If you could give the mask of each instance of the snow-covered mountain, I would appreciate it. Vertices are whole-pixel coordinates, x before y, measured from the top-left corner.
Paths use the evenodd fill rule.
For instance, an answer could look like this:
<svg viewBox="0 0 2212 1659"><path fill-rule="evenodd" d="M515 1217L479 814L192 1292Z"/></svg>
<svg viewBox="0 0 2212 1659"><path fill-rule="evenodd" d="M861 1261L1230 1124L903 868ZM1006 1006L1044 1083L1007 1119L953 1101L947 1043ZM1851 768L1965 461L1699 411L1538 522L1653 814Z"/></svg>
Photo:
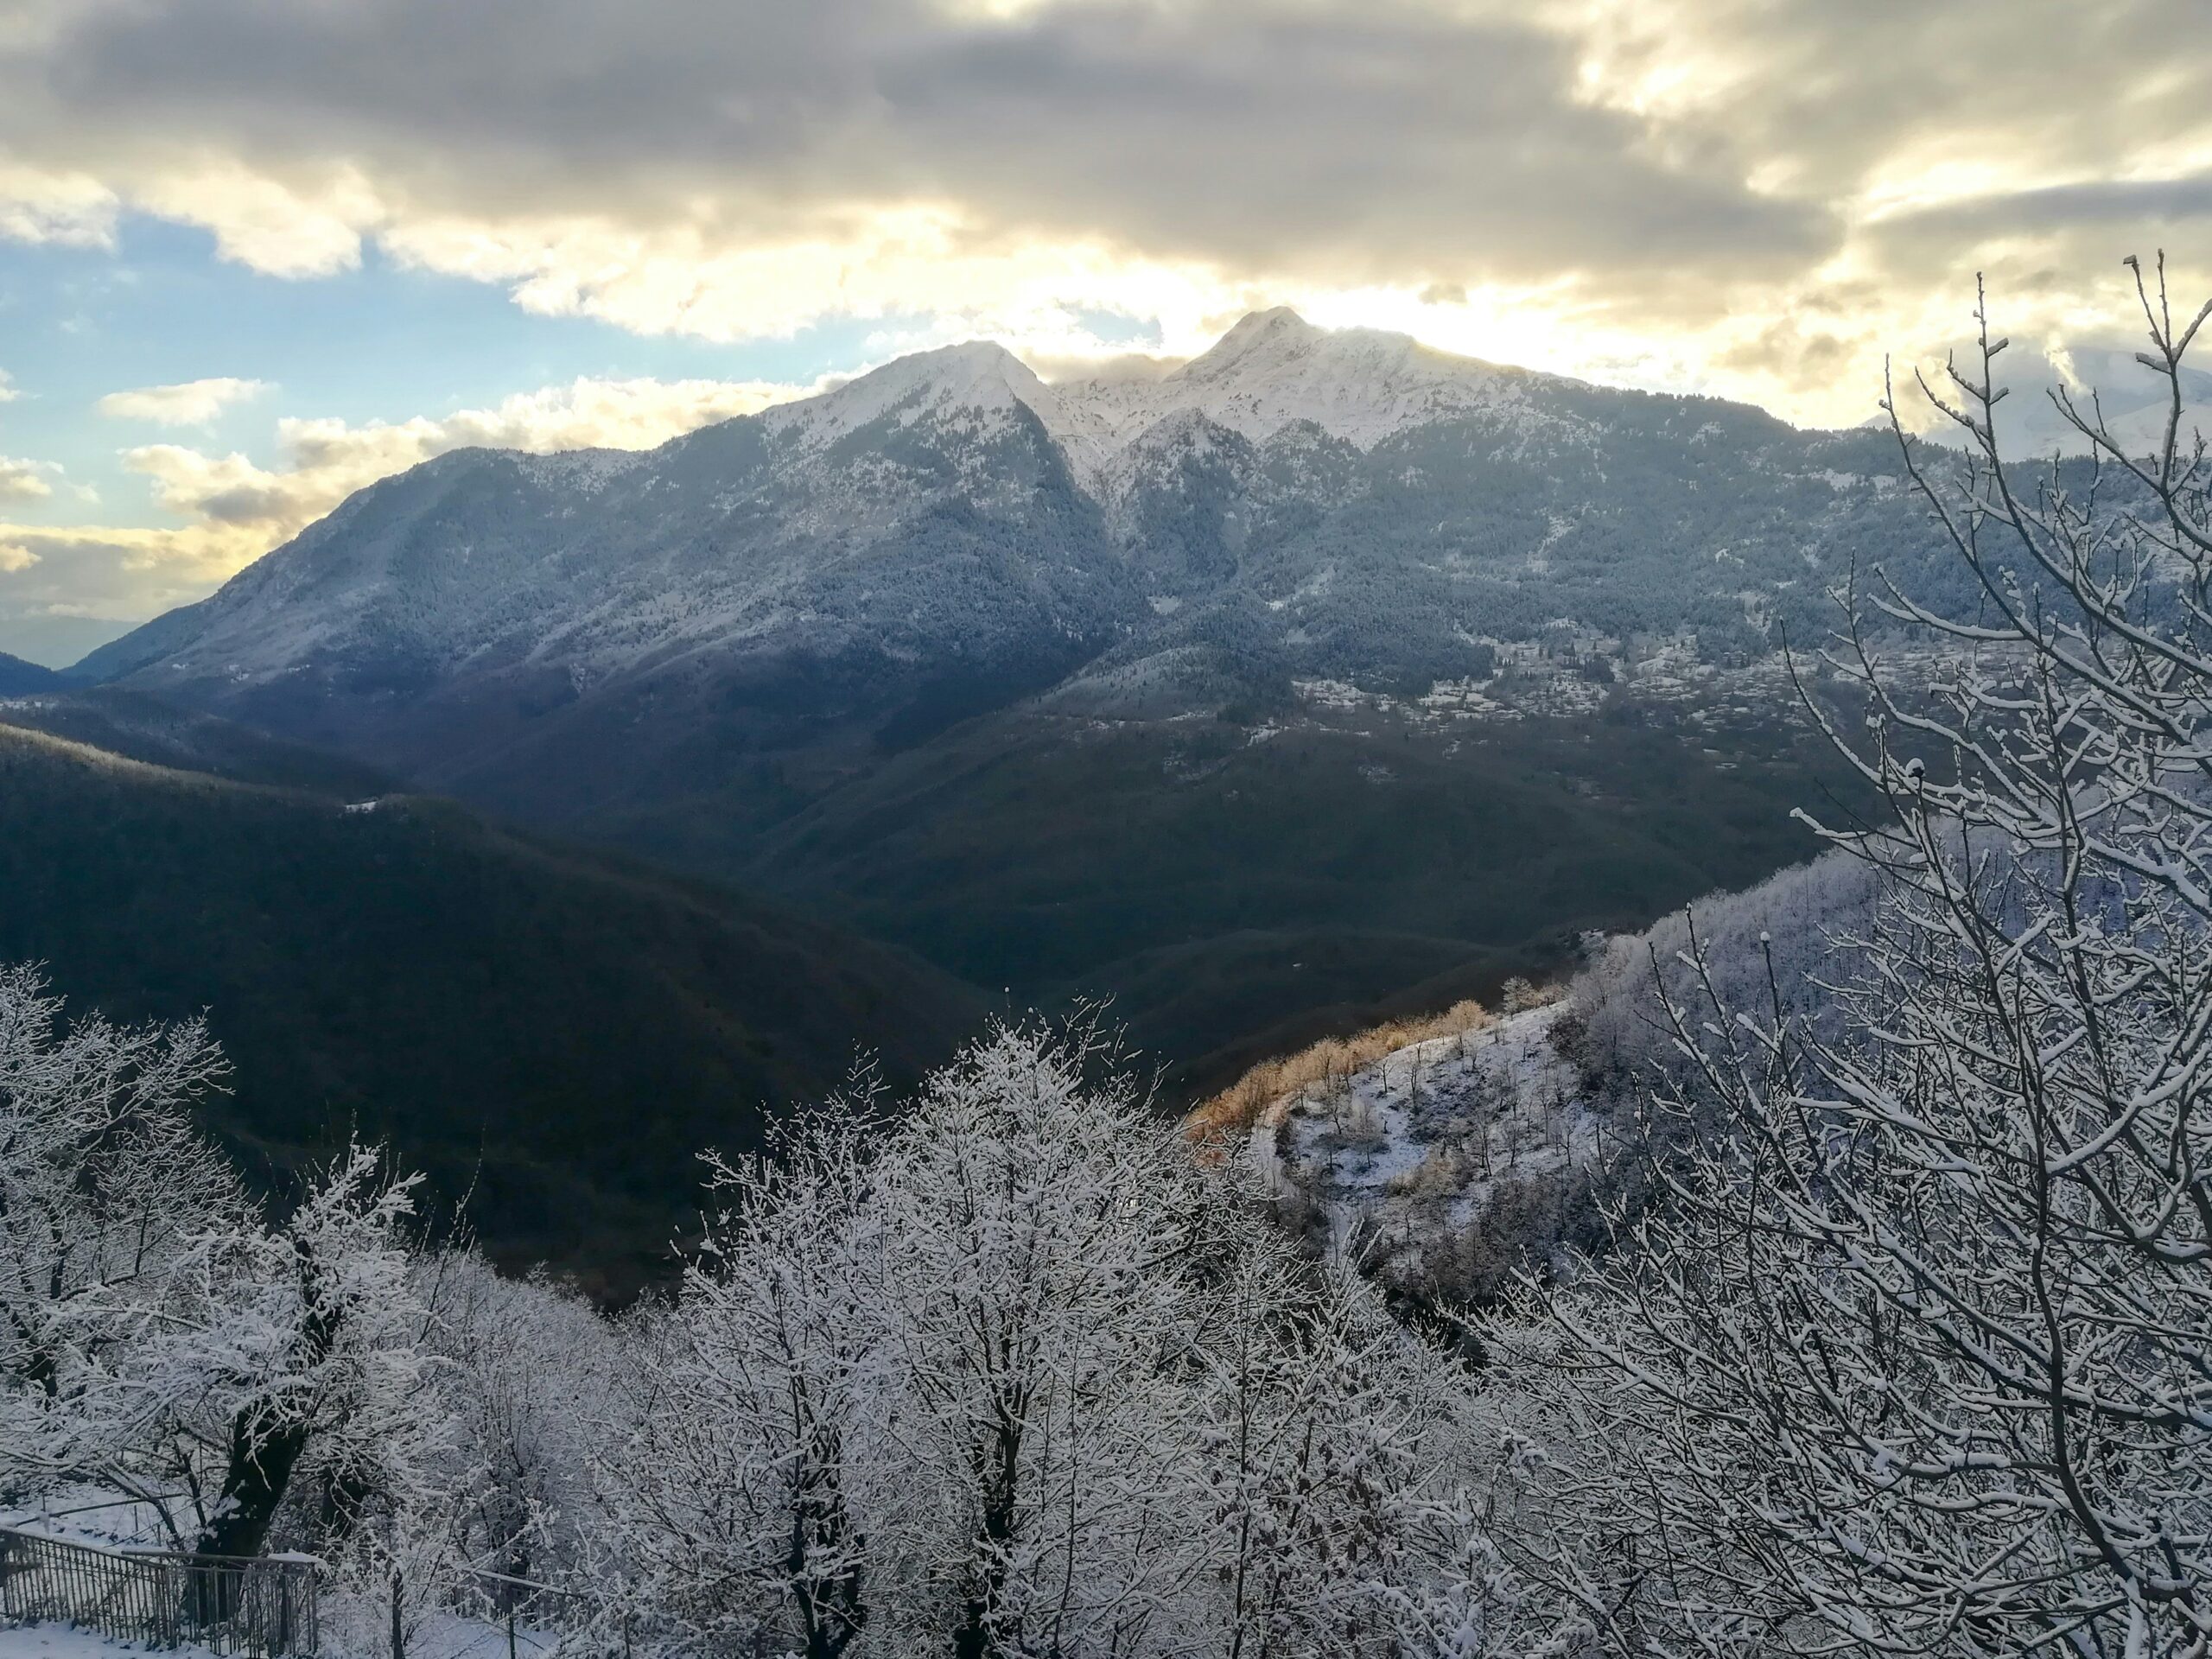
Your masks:
<svg viewBox="0 0 2212 1659"><path fill-rule="evenodd" d="M788 445L788 456L815 456L849 436L885 423L893 429L933 424L979 436L1001 429L1022 410L1039 420L1054 440L1065 447L1083 447L1103 436L1089 410L1079 402L1066 401L1003 346L989 341L974 341L921 352L893 361L820 396L773 407L759 417L764 429Z"/></svg>
<svg viewBox="0 0 2212 1659"><path fill-rule="evenodd" d="M1122 445L1168 416L1189 412L1260 443L1302 422L1363 450L1407 429L1480 410L1528 410L1522 393L1539 377L1433 351L1405 335L1370 329L1321 331L1285 307L1244 317L1209 351L1156 381L1077 381L1058 390L1062 399L1096 422L1112 444Z"/></svg>
<svg viewBox="0 0 2212 1659"><path fill-rule="evenodd" d="M1088 481L1105 481L1139 440L1161 424L1224 428L1258 445L1294 424L1306 423L1361 450L1407 429L1478 410L1527 407L1522 393L1537 376L1436 352L1404 335L1369 329L1322 331L1285 307L1244 317L1207 352L1155 379L1082 378L1047 385L1005 347L981 340L917 353L857 378L831 393L768 410L762 423L813 453L881 419L904 428L932 419L978 433L1010 418L1017 404L1033 415Z"/></svg>
<svg viewBox="0 0 2212 1659"><path fill-rule="evenodd" d="M644 453L457 451L369 487L220 589L88 657L79 673L327 748L533 824L599 836L828 908L994 986L1151 983L1168 1000L1198 998L1174 1041L1225 1042L1256 1012L1204 988L1208 970L1163 950L1251 950L1286 924L1359 931L1311 995L1358 997L1579 925L1642 921L1650 906L1768 868L1771 739L1745 772L1708 730L1684 728L1667 766L1648 743L1577 781L1599 709L1727 700L1753 725L1777 718L1770 648L1828 626L1827 587L1877 557L1903 580L1941 577L1885 435L1805 433L1741 404L1625 391L1451 357L1385 333L1320 330L1280 309L1245 318L1207 353L1157 379L1046 382L1001 346L977 341L906 357L818 397L715 425ZM1433 867L1392 854L1381 826L1415 778L1452 842ZM1577 747L1478 766L1514 721ZM1580 862L1534 883L1477 873L1497 852ZM1346 837L1298 868L1286 822ZM1160 819L1152 835L1093 838L1105 813ZM1254 891L1213 878L1226 856L1253 872Z"/></svg>
<svg viewBox="0 0 2212 1659"><path fill-rule="evenodd" d="M327 734L400 720L405 705L487 676L531 683L526 699L575 694L707 653L859 662L906 680L893 665L1007 669L1022 686L1138 636L1191 629L1152 624L1202 594L1284 613L1283 638L1313 639L1340 613L1354 563L1559 588L1573 547L1627 516L1650 555L1746 568L1688 588L1744 619L1737 589L1802 585L1795 549L1779 584L1727 543L1695 551L1618 488L1617 461L1667 468L1680 496L1712 482L1740 497L1745 472L1774 482L1818 480L1810 516L1827 521L1885 493L1878 439L1798 435L1753 410L1700 400L1649 398L1452 357L1375 330L1322 331L1280 308L1248 316L1203 355L1156 380L1046 383L1002 346L977 341L906 357L823 395L694 433L649 453L590 451L550 457L464 450L370 487L202 603L164 617L87 658L83 671ZM1305 650L1314 671L1351 677L1393 664L1382 654ZM1446 637L1528 635L1530 615L1472 616ZM1583 615L1565 591L1533 610L1600 625L1630 619L1618 601ZM1656 629L1718 621L1678 602L1649 619ZM1336 548L1329 531L1353 519L1364 548ZM1319 585L1338 594L1316 618L1299 599ZM378 758L407 762L411 736Z"/></svg>

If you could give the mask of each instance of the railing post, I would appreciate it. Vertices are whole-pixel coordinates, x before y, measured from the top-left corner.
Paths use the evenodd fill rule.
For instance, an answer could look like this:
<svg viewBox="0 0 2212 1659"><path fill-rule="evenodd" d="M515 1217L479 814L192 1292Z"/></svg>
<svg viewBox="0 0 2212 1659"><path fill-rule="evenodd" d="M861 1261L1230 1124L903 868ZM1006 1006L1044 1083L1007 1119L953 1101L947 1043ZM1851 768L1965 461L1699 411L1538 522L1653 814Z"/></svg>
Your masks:
<svg viewBox="0 0 2212 1659"><path fill-rule="evenodd" d="M185 1572L175 1562L163 1562L159 1581L160 1602L158 1611L160 1627L159 1639L167 1646L174 1648L181 1644L183 1597L186 1593Z"/></svg>

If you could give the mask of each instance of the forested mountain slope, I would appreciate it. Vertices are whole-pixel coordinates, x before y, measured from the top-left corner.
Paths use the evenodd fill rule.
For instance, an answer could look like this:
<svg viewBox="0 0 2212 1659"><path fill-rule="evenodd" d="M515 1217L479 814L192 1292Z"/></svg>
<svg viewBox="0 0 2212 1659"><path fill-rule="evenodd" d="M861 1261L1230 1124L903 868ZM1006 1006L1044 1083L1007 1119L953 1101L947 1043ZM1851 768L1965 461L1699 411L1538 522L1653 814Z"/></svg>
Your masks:
<svg viewBox="0 0 2212 1659"><path fill-rule="evenodd" d="M406 1165L427 1169L442 1205L469 1194L468 1217L497 1255L515 1263L543 1257L617 1292L658 1269L665 1242L696 1213L701 1147L737 1154L757 1147L770 1117L836 1088L862 1047L906 1078L949 1053L982 1017L966 988L912 960L718 889L495 830L449 803L400 796L363 804L151 766L0 723L0 961L43 961L58 991L121 1020L175 1019L205 1010L234 1068L213 1124L264 1179L361 1135L388 1139Z"/></svg>
<svg viewBox="0 0 2212 1659"><path fill-rule="evenodd" d="M351 800L391 792L399 784L390 773L334 753L264 734L232 721L169 704L120 687L56 684L52 688L0 701L0 724L41 732L147 765L208 774L237 782L335 795Z"/></svg>
<svg viewBox="0 0 2212 1659"><path fill-rule="evenodd" d="M54 689L61 683L61 677L53 671L0 652L0 696L9 696Z"/></svg>

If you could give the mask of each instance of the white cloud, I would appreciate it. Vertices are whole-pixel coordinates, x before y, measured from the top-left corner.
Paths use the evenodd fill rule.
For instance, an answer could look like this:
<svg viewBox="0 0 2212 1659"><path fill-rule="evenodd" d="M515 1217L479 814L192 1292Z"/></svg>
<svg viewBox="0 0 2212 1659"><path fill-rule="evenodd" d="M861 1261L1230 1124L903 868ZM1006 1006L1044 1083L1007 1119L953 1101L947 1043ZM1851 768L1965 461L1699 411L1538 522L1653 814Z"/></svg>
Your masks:
<svg viewBox="0 0 2212 1659"><path fill-rule="evenodd" d="M26 501L46 499L54 493L49 479L60 469L50 464L0 455L0 501Z"/></svg>
<svg viewBox="0 0 2212 1659"><path fill-rule="evenodd" d="M830 314L861 318L931 318L934 326L899 347L985 335L1044 353L1092 342L1076 319L1088 310L1147 319L1192 350L1249 308L1255 295L1200 264L1149 259L1098 243L995 233L944 207L855 210L825 234L776 240L708 238L691 227L635 228L605 218L564 217L499 224L444 219L391 226L382 239L396 259L426 270L508 285L518 304L541 315L592 317L639 334L677 333L716 342L788 335Z"/></svg>
<svg viewBox="0 0 2212 1659"><path fill-rule="evenodd" d="M194 599L377 480L455 448L481 445L547 453L588 447L646 448L717 420L755 410L817 389L763 382L581 378L442 416L354 425L339 419L284 419L276 423L278 461L266 467L239 454L213 454L178 444L149 444L124 452L124 465L149 480L158 504L188 522L173 527L0 524L0 570L16 576L6 596L13 605L70 606L98 617L136 620ZM59 469L0 461L0 499L6 499L10 465L26 467L35 486Z"/></svg>
<svg viewBox="0 0 2212 1659"><path fill-rule="evenodd" d="M5 370L0 370L0 404L16 401L22 396L22 392L12 385L10 376Z"/></svg>
<svg viewBox="0 0 2212 1659"><path fill-rule="evenodd" d="M232 378L208 378L181 383L114 392L99 398L96 408L105 417L171 425L205 425L213 421L228 406L258 396L270 388L266 381Z"/></svg>
<svg viewBox="0 0 2212 1659"><path fill-rule="evenodd" d="M308 524L371 482L454 449L480 445L545 453L589 447L644 448L711 422L760 410L806 389L757 382L578 379L571 384L510 396L496 406L401 422L353 425L341 420L286 418L276 424L281 463L266 469L241 454L216 455L171 443L144 446L124 452L124 465L151 480L160 504L238 548L238 564ZM201 544L193 543L193 556L205 556Z"/></svg>
<svg viewBox="0 0 2212 1659"><path fill-rule="evenodd" d="M285 181L225 157L188 170L164 168L131 192L136 205L160 216L205 227L214 234L220 256L269 275L293 278L329 276L359 265L362 232L385 219L385 210L365 178L349 166L334 166L303 181Z"/></svg>
<svg viewBox="0 0 2212 1659"><path fill-rule="evenodd" d="M14 162L0 151L0 237L25 243L96 247L111 247L120 201L113 190L89 174L72 169L46 171Z"/></svg>

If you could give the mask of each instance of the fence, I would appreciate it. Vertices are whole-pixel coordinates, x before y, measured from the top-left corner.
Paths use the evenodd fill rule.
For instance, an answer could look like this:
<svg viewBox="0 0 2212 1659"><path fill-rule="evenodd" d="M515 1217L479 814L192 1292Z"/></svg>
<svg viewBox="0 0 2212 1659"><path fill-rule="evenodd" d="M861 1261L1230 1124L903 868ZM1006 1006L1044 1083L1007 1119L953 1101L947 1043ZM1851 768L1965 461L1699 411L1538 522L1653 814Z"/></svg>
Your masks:
<svg viewBox="0 0 2212 1659"><path fill-rule="evenodd" d="M92 1629L116 1639L169 1646L188 1642L256 1659L315 1655L319 1641L314 1563L300 1560L248 1560L103 1548L0 1527L0 1623L60 1622Z"/></svg>

